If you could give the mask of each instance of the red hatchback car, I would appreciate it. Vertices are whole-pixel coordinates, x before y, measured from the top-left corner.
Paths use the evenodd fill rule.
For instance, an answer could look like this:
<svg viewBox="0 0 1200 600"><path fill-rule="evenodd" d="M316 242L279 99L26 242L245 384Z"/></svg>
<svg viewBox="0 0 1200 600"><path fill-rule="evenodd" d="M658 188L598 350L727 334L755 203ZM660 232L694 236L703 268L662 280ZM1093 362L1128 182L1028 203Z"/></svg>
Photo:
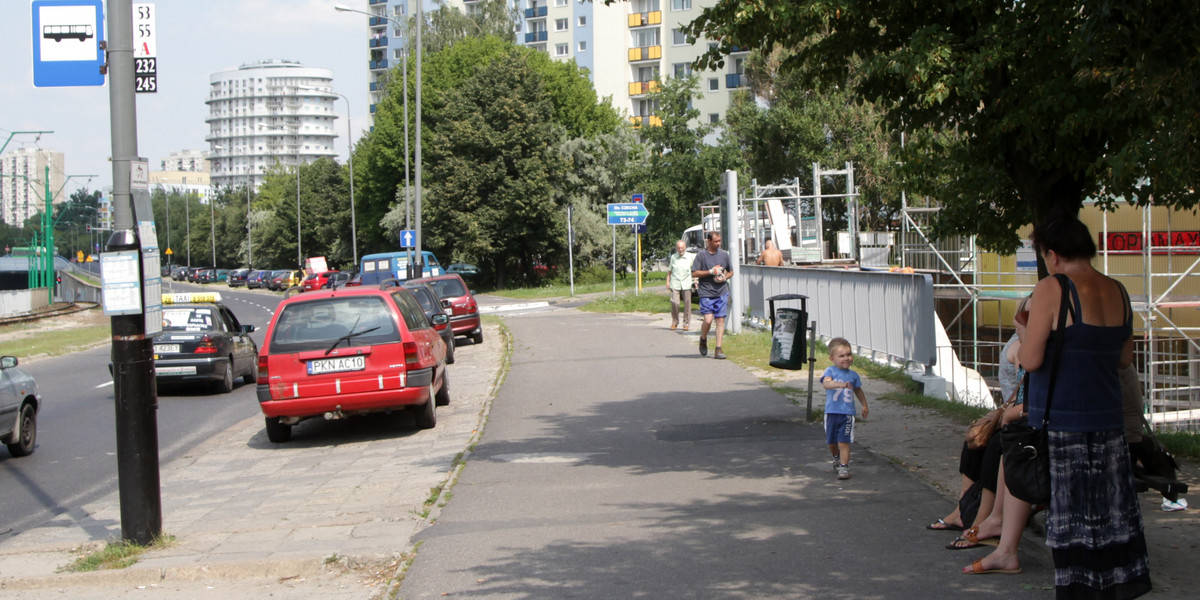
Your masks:
<svg viewBox="0 0 1200 600"><path fill-rule="evenodd" d="M280 303L266 331L265 342L259 353L257 395L265 420L269 441L279 443L291 440L291 426L314 416L334 420L356 415L407 409L416 411L416 425L424 430L436 426L436 406L450 403L445 345L434 325L447 318L444 314L431 323L415 298L404 288L384 286L320 291L291 296Z"/></svg>
<svg viewBox="0 0 1200 600"><path fill-rule="evenodd" d="M340 272L336 270L322 272L309 274L304 279L302 285L303 291L307 292L329 287L331 287L331 281L333 276Z"/></svg>
<svg viewBox="0 0 1200 600"><path fill-rule="evenodd" d="M450 323L455 336L466 336L471 338L475 344L480 344L484 341L478 305L472 293L460 275L453 273L441 275L416 279L414 281L428 284L432 287L441 300L449 300L453 313L450 318Z"/></svg>

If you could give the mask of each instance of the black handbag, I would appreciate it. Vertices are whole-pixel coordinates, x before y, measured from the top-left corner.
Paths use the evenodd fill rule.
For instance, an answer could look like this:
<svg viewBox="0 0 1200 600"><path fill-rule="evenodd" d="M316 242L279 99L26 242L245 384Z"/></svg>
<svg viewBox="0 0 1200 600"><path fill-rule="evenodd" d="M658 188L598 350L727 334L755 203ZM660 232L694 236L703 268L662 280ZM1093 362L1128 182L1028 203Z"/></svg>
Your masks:
<svg viewBox="0 0 1200 600"><path fill-rule="evenodd" d="M1067 314L1071 307L1069 302L1068 281L1065 275L1055 274L1063 290L1057 329L1059 333L1050 367L1046 404L1040 427L1033 427L1026 418L1006 425L1001 428L1001 440L1006 488L1015 497L1034 505L1047 504L1051 498L1049 456L1047 434L1048 422L1058 369L1064 340Z"/></svg>

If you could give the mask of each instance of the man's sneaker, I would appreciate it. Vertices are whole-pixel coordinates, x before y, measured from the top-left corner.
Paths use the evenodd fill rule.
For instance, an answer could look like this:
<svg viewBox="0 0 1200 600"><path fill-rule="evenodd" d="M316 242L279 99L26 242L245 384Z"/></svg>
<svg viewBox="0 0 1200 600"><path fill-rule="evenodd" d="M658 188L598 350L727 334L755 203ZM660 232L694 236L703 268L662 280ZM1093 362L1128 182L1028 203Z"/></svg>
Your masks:
<svg viewBox="0 0 1200 600"><path fill-rule="evenodd" d="M702 337L699 341L699 351L701 356L707 356L708 352L707 339Z"/></svg>
<svg viewBox="0 0 1200 600"><path fill-rule="evenodd" d="M834 470L836 471L837 467L841 465L840 461L840 457L837 455L833 455L832 458L832 465Z"/></svg>
<svg viewBox="0 0 1200 600"><path fill-rule="evenodd" d="M836 469L837 471L837 480L845 480L850 478L850 474L848 466L839 464Z"/></svg>
<svg viewBox="0 0 1200 600"><path fill-rule="evenodd" d="M1188 506L1187 500L1184 498L1180 498L1176 501L1172 501L1164 497L1162 503L1162 511L1167 512L1172 512L1185 510Z"/></svg>
<svg viewBox="0 0 1200 600"><path fill-rule="evenodd" d="M714 354L714 359L726 359L726 356L723 351L721 347L716 347Z"/></svg>

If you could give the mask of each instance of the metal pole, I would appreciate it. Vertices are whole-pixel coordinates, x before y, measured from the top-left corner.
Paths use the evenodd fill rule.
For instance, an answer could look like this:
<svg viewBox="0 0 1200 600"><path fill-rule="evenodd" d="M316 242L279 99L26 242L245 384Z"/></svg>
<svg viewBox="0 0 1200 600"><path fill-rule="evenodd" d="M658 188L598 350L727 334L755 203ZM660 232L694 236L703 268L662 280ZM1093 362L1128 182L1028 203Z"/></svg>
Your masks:
<svg viewBox="0 0 1200 600"><path fill-rule="evenodd" d="M613 241L612 246L612 296L615 297L616 285L616 263L617 259L616 252L616 226L612 225L612 237Z"/></svg>
<svg viewBox="0 0 1200 600"><path fill-rule="evenodd" d="M156 413L157 407L151 340L145 335L144 314L111 316L117 461L122 538L145 546L161 535L162 524ZM109 251L141 251L135 228L131 187L131 163L137 156L136 105L134 90L132 14L132 0L109 0L108 5L110 19L108 54L113 175L114 228L106 246Z"/></svg>
<svg viewBox="0 0 1200 600"><path fill-rule="evenodd" d="M353 156L351 113L350 101L343 95L339 93L346 102L347 106L347 131L348 163L350 174L350 194L352 229L352 244L353 264L358 265L357 250L357 239L356 216L355 202L354 179Z"/></svg>
<svg viewBox="0 0 1200 600"><path fill-rule="evenodd" d="M185 192L184 196L185 202L185 225L186 241L187 249L186 247L187 265L190 271L191 266L190 253L190 193Z"/></svg>
<svg viewBox="0 0 1200 600"><path fill-rule="evenodd" d="M210 196L209 198L210 210L210 226L212 254L212 265L215 270L217 266L215 258L215 213L214 198Z"/></svg>
<svg viewBox="0 0 1200 600"><path fill-rule="evenodd" d="M572 215L573 217L573 208L571 204L567 204L567 211L568 246L569 258L569 272L570 294L574 298L573 264L573 247L574 237Z"/></svg>
<svg viewBox="0 0 1200 600"><path fill-rule="evenodd" d="M170 213L169 215L170 196L166 194L165 190L160 183L159 189L164 191L164 199L166 210L167 230L166 234L167 242L167 249L171 251L170 234ZM172 255L168 255L168 266L171 262ZM89 247L89 254L91 254L91 247Z"/></svg>
<svg viewBox="0 0 1200 600"><path fill-rule="evenodd" d="M248 253L247 266L248 269L252 269L252 240L251 217L251 188L253 184L252 180L252 176L248 177L247 190L247 249Z"/></svg>
<svg viewBox="0 0 1200 600"><path fill-rule="evenodd" d="M730 257L730 261L735 269L735 278L728 285L731 296L730 318L726 319L726 333L737 334L741 332L743 309L745 305L742 281L746 280L737 272L741 267L741 234L743 228L738 217L739 212L738 199L737 172L732 170L725 171L726 206L724 211L728 218L723 220L728 226L728 237L723 239Z"/></svg>
<svg viewBox="0 0 1200 600"><path fill-rule="evenodd" d="M415 73L416 77L415 114L415 127L416 131L415 148L415 228L415 261L418 267L417 273L418 277L423 276L422 231L422 77L422 33L424 25L423 8L423 2L418 1L416 5L416 58Z"/></svg>
<svg viewBox="0 0 1200 600"><path fill-rule="evenodd" d="M300 206L300 163L301 159L299 151L299 139L298 132L296 138L297 148L296 183L296 204L297 226L297 252L299 268L303 269L304 265L302 254L301 219Z"/></svg>
<svg viewBox="0 0 1200 600"><path fill-rule="evenodd" d="M43 239L45 246L43 270L43 275L49 301L53 302L55 285L54 268L54 245L52 211L52 195L50 184L50 167L46 165L44 175L45 186L44 197L44 208L42 217Z"/></svg>

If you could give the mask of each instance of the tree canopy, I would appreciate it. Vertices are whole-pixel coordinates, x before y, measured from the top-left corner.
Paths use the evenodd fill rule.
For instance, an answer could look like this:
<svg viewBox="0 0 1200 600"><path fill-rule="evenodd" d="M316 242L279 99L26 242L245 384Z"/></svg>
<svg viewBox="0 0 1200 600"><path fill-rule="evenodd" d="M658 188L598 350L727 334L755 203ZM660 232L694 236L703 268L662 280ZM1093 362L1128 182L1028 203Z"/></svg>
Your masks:
<svg viewBox="0 0 1200 600"><path fill-rule="evenodd" d="M697 63L697 67L717 67L734 47L771 51L776 45L796 51L781 67L829 85L842 85L885 109L888 126L911 137L901 157L908 190L937 197L943 207L935 224L936 233L976 233L982 245L1002 250L1015 248L1017 227L1057 212L1076 213L1086 197L1108 206L1120 196L1135 202L1194 207L1199 198L1194 186L1200 165L1196 140L1198 113L1192 98L1196 88L1200 33L1196 6L1186 1L1105 0L1098 2L1051 0L920 0L911 1L841 0L756 1L719 0L685 28L688 35L718 41ZM981 203L999 218L977 219Z"/></svg>

